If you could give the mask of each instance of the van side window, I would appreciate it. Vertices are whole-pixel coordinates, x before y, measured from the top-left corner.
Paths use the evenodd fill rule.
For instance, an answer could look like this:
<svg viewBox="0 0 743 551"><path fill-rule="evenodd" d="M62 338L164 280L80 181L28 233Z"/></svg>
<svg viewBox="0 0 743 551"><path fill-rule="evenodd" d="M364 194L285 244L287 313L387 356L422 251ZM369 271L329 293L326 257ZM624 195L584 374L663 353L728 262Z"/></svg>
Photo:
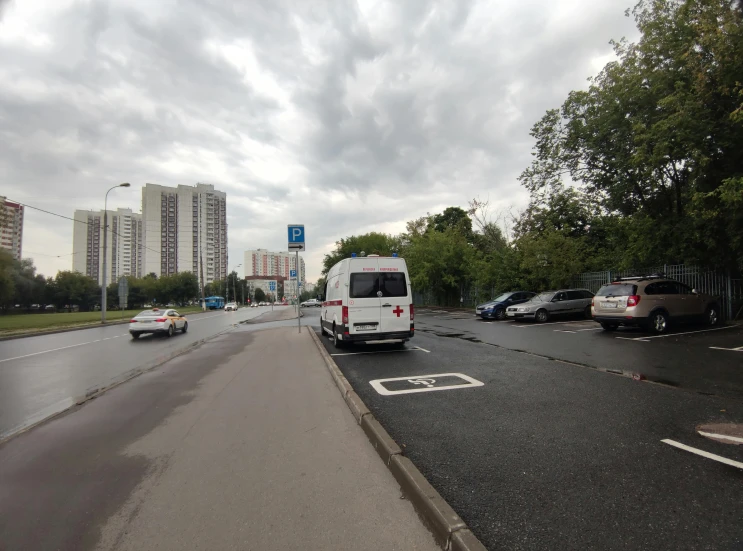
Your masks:
<svg viewBox="0 0 743 551"><path fill-rule="evenodd" d="M383 297L404 297L408 294L405 274L400 272L394 273L380 273L380 289Z"/></svg>
<svg viewBox="0 0 743 551"><path fill-rule="evenodd" d="M352 273L350 276L350 287L349 298L378 298L377 292L379 291L379 274L369 272L367 273Z"/></svg>

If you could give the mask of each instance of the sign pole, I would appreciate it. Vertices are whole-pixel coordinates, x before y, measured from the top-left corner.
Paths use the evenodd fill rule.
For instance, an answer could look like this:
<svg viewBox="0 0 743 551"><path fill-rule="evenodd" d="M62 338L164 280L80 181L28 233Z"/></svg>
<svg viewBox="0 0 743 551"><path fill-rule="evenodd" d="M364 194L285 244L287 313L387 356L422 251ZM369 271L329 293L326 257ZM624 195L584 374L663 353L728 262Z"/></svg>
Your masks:
<svg viewBox="0 0 743 551"><path fill-rule="evenodd" d="M297 315L298 327L298 333L301 333L301 323L299 301L299 291L298 293L299 285L299 252L297 249L296 254L296 261L295 265L296 271L296 298Z"/></svg>

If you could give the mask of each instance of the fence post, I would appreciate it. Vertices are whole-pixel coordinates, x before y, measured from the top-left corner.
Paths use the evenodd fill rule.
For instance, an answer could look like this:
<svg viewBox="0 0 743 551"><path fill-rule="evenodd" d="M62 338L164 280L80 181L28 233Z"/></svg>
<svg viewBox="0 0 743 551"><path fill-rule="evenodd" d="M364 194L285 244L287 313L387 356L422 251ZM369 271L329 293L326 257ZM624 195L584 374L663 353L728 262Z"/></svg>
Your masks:
<svg viewBox="0 0 743 551"><path fill-rule="evenodd" d="M612 279L611 274L611 270L608 270L607 273L607 279L606 284L611 283Z"/></svg>
<svg viewBox="0 0 743 551"><path fill-rule="evenodd" d="M733 315L732 311L733 305L732 306L733 299L731 274L729 270L727 271L726 286L727 295L726 306L726 319L731 320Z"/></svg>

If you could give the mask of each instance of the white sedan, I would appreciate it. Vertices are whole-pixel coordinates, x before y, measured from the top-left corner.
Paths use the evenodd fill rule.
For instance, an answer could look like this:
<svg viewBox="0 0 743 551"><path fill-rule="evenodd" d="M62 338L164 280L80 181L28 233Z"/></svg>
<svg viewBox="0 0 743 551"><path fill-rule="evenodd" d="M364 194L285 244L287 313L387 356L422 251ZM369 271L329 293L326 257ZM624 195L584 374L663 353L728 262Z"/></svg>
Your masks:
<svg viewBox="0 0 743 551"><path fill-rule="evenodd" d="M129 331L133 339L138 339L140 335L147 333L157 333L164 334L170 337L178 330L186 333L188 327L188 323L186 318L173 309L162 310L155 308L143 311L130 320Z"/></svg>
<svg viewBox="0 0 743 551"><path fill-rule="evenodd" d="M225 311L234 311L238 310L238 304L235 302L230 302L226 304L224 308Z"/></svg>
<svg viewBox="0 0 743 551"><path fill-rule="evenodd" d="M318 300L313 298L303 302L299 305L302 307L320 307L322 306L322 302L318 301Z"/></svg>

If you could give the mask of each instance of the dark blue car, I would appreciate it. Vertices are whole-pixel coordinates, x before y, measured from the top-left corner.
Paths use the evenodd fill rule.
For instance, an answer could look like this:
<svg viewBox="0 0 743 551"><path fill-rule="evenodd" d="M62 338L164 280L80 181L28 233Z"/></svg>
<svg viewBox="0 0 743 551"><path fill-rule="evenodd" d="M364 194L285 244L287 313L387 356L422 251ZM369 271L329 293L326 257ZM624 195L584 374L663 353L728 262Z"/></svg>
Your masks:
<svg viewBox="0 0 743 551"><path fill-rule="evenodd" d="M504 320L506 317L506 307L526 302L536 295L536 293L519 291L505 293L486 303L476 306L476 315L484 319L489 319Z"/></svg>

